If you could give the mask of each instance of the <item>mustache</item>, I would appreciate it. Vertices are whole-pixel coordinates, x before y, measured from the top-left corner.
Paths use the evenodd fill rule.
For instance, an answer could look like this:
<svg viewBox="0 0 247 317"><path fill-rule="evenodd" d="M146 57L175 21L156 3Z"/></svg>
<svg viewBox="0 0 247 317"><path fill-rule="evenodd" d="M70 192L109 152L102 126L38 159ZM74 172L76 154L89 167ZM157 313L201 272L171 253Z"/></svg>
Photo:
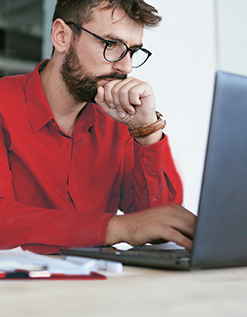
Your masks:
<svg viewBox="0 0 247 317"><path fill-rule="evenodd" d="M118 79L122 80L127 78L127 75L125 74L119 74L118 72L114 72L114 73L102 75L97 77L97 80L106 79Z"/></svg>

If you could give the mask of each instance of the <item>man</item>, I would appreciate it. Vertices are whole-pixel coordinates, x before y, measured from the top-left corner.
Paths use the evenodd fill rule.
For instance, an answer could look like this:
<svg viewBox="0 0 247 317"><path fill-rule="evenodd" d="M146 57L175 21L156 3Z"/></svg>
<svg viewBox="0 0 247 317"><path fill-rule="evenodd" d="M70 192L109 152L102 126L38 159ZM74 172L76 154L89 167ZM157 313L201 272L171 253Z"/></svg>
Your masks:
<svg viewBox="0 0 247 317"><path fill-rule="evenodd" d="M10 248L20 245L25 249L41 253L59 252L59 247L109 245L123 241L136 245L159 240L171 240L191 250L195 221L195 216L180 206L182 199L182 186L172 160L167 138L162 132L163 122L155 112L155 99L150 85L136 78L127 76L132 70L132 66L141 66L151 54L142 47L143 27L156 25L160 20L155 9L141 0L113 0L109 1L91 0L58 0L54 15L54 20L51 38L54 48L51 60L42 62L31 74L3 78L0 82L1 141L0 146L0 248ZM126 215L114 215L120 208Z"/></svg>

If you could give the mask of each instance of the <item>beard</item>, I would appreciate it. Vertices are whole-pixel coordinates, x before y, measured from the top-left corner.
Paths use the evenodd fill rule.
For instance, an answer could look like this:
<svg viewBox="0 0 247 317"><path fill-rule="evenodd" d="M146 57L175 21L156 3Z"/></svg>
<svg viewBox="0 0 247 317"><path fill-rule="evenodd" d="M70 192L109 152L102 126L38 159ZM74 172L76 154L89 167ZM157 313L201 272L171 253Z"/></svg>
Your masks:
<svg viewBox="0 0 247 317"><path fill-rule="evenodd" d="M99 76L94 76L91 74L84 68L81 65L73 44L72 43L69 50L66 54L60 71L64 82L68 90L68 91L75 101L81 103L85 102L90 103L88 102L93 102L96 95L97 94L98 82L103 79L126 79L127 75L116 72Z"/></svg>

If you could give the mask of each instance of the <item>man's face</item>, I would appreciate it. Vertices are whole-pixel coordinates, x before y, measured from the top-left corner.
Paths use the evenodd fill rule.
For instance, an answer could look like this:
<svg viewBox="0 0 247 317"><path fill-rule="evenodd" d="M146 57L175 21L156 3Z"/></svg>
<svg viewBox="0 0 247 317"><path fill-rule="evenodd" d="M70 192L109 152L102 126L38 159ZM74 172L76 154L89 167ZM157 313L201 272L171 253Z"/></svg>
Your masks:
<svg viewBox="0 0 247 317"><path fill-rule="evenodd" d="M79 40L71 43L69 50L66 54L61 69L61 74L69 92L73 97L76 102L92 102L97 92L97 86L103 86L112 79L124 79L132 71L131 60L129 53L120 61L111 63L106 61L103 56L103 52L105 44L86 32L82 31ZM120 9L116 9L112 16L112 10L100 10L100 7L95 9L93 19L89 22L83 25L83 27L107 40L120 40L125 43L130 47L134 47L139 46L142 42L143 28L132 20Z"/></svg>

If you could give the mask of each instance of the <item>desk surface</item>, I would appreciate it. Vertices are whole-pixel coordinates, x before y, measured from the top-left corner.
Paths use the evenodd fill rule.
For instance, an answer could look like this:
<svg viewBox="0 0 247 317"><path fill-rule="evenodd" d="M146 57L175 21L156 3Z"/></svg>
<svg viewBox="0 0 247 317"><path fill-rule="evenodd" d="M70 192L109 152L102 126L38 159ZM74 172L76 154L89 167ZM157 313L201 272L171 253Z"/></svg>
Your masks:
<svg viewBox="0 0 247 317"><path fill-rule="evenodd" d="M50 281L40 280L10 281L4 280L0 282L0 316L7 317L28 317L51 316L70 317L112 316L117 317L144 316L166 316L170 317L177 316L193 317L216 316L232 317L247 316L247 268L240 268L187 272L176 272L130 267L125 266L121 275L107 273L109 279L101 281Z"/></svg>

